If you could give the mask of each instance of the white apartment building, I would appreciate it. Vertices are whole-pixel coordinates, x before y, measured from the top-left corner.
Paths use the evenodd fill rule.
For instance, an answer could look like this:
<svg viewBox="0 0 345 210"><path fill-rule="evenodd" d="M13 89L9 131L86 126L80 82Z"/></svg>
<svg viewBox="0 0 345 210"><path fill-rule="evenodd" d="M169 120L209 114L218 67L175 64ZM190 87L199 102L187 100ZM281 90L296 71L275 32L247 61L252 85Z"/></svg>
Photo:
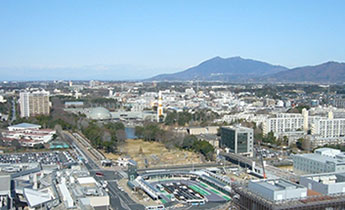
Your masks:
<svg viewBox="0 0 345 210"><path fill-rule="evenodd" d="M283 113L285 114L277 114L277 116L272 118L267 118L263 123L263 134L265 135L272 131L274 134L279 135L284 133L293 131L302 130L304 129L304 122L305 116L304 118L302 114L289 114Z"/></svg>
<svg viewBox="0 0 345 210"><path fill-rule="evenodd" d="M321 119L313 123L311 131L312 136L313 135L317 135L322 138L326 138L328 139L345 137L345 118L340 118L336 119Z"/></svg>
<svg viewBox="0 0 345 210"><path fill-rule="evenodd" d="M302 114L279 114L275 117L266 119L263 124L263 132L265 135L272 131L276 136L280 136L288 134L292 132L302 131L306 134L309 128L311 128L311 134L318 137L318 139L330 139L341 138L345 137L345 118L333 118L333 112L328 112L328 117L318 116L309 116L308 111L303 110Z"/></svg>
<svg viewBox="0 0 345 210"><path fill-rule="evenodd" d="M20 93L19 104L20 102L20 116L23 117L28 117L38 115L49 115L50 111L50 109L49 92L47 91L41 90L43 91L38 91L30 92L26 91Z"/></svg>

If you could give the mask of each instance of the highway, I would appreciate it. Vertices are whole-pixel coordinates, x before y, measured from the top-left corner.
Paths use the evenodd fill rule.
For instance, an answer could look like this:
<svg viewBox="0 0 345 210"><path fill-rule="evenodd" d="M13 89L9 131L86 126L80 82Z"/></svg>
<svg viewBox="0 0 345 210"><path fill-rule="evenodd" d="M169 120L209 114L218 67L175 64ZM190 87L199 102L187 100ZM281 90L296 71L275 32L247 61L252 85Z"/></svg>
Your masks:
<svg viewBox="0 0 345 210"><path fill-rule="evenodd" d="M118 186L116 180L120 180L122 177L119 172L111 170L105 170L100 168L92 158L88 155L87 148L82 147L76 140L72 135L67 132L63 132L64 138L73 145L78 148L79 151L83 152L83 156L87 158L87 161L84 161L86 167L92 176L99 182L104 181L108 182L108 191L110 198L110 204L112 209L117 210L142 210L146 208L141 205L134 202L126 193L121 191ZM96 172L100 172L105 175L102 177L96 176Z"/></svg>

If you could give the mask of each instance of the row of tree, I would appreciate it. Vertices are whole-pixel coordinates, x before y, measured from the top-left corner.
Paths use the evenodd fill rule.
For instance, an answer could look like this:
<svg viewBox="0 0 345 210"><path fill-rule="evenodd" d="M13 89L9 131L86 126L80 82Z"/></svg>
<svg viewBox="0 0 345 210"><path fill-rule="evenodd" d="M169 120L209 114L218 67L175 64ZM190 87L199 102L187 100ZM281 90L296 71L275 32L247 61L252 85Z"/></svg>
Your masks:
<svg viewBox="0 0 345 210"><path fill-rule="evenodd" d="M208 142L204 140L199 140L193 135L187 135L183 140L181 147L183 149L194 151L202 154L208 160L213 160L214 156L214 147Z"/></svg>
<svg viewBox="0 0 345 210"><path fill-rule="evenodd" d="M90 122L85 128L82 129L82 133L91 141L92 146L98 149L103 149L107 152L116 152L118 147L120 143L121 145L126 139L126 137L125 128L123 124L119 122L114 122L116 123L110 122L105 124L101 123L97 123L94 121Z"/></svg>

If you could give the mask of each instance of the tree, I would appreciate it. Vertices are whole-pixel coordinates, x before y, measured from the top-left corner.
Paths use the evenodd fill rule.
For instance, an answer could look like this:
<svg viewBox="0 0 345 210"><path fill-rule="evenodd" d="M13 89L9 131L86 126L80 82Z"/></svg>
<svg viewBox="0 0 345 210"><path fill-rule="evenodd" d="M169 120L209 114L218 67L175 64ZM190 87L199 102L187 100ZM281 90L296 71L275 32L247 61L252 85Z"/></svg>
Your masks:
<svg viewBox="0 0 345 210"><path fill-rule="evenodd" d="M141 156L143 154L143 150L141 146L140 147L138 152Z"/></svg>
<svg viewBox="0 0 345 210"><path fill-rule="evenodd" d="M21 146L20 142L16 139L14 139L14 141L13 139L11 143L12 147L14 147L15 150L19 150L21 147Z"/></svg>
<svg viewBox="0 0 345 210"><path fill-rule="evenodd" d="M289 146L289 140L287 136L283 136L283 144Z"/></svg>
<svg viewBox="0 0 345 210"><path fill-rule="evenodd" d="M184 149L192 149L195 142L199 140L193 135L189 135L187 136L183 139L183 142L181 147Z"/></svg>
<svg viewBox="0 0 345 210"><path fill-rule="evenodd" d="M111 153L115 152L116 148L115 150L116 146L115 148L115 142L113 141L106 141L108 142L103 142L103 144L104 148L107 153Z"/></svg>
<svg viewBox="0 0 345 210"><path fill-rule="evenodd" d="M208 142L204 140L200 141L198 141L194 142L193 147L194 151L199 152L204 155L206 159L210 160L212 160L207 158L211 158L209 157L213 156L214 151L214 147ZM212 156L211 154L212 152Z"/></svg>
<svg viewBox="0 0 345 210"><path fill-rule="evenodd" d="M177 116L177 112L175 111L171 112L168 112L165 118L165 124L168 125L172 125L176 123Z"/></svg>
<svg viewBox="0 0 345 210"><path fill-rule="evenodd" d="M127 138L125 130L121 129L119 130L117 130L116 133L116 140L117 138L118 143L124 143Z"/></svg>
<svg viewBox="0 0 345 210"><path fill-rule="evenodd" d="M264 136L262 140L263 140L263 142L267 143L276 144L276 139L273 132L271 131L265 136Z"/></svg>
<svg viewBox="0 0 345 210"><path fill-rule="evenodd" d="M303 150L302 144L303 146L305 139L303 138L299 138L296 143L296 145L299 149Z"/></svg>
<svg viewBox="0 0 345 210"><path fill-rule="evenodd" d="M34 149L43 149L44 147L44 146L41 142L40 144L36 144L34 145Z"/></svg>

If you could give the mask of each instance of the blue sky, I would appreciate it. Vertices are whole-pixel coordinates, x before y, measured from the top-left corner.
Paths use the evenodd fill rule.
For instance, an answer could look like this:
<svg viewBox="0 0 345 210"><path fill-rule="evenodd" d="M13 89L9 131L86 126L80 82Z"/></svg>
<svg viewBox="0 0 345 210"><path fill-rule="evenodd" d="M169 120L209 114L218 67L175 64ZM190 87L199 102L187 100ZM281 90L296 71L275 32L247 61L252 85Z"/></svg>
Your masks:
<svg viewBox="0 0 345 210"><path fill-rule="evenodd" d="M238 56L260 60L289 67L318 64L331 60L345 62L345 1L292 1L274 0L270 1L192 0L143 0L139 1L75 0L45 0L37 1L1 0L0 5L0 72L5 80L27 79L138 79L164 73L180 71L215 56L227 57ZM32 72L24 77L21 73Z"/></svg>

